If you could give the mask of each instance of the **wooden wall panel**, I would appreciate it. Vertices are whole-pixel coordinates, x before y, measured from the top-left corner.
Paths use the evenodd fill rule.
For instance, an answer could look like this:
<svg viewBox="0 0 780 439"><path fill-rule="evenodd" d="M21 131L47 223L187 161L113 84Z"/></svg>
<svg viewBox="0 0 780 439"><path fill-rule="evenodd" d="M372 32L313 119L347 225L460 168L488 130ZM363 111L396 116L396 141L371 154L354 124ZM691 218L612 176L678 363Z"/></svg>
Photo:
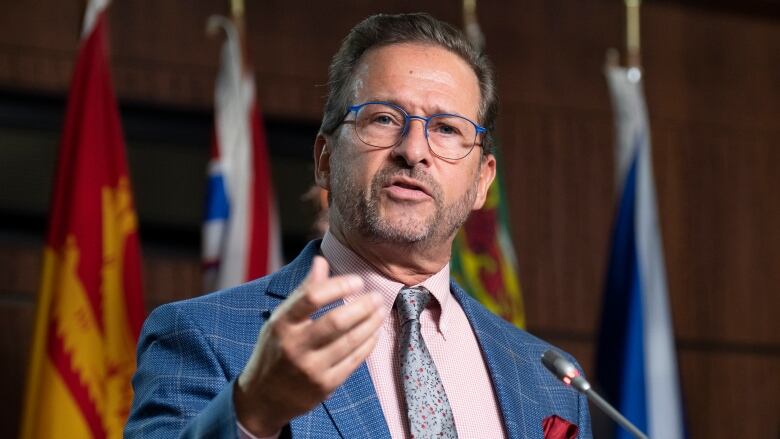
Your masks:
<svg viewBox="0 0 780 439"><path fill-rule="evenodd" d="M43 251L41 241L26 242L17 240L0 240L0 301L4 297L9 300L32 300L40 283L41 260Z"/></svg>
<svg viewBox="0 0 780 439"><path fill-rule="evenodd" d="M693 10L667 4L648 4L643 10L644 64L647 70L648 103L652 114L684 121L702 121L754 127L776 128L780 107L780 103L774 98L780 91L775 80L780 64L780 31L776 17L745 17L698 9Z"/></svg>
<svg viewBox="0 0 780 439"><path fill-rule="evenodd" d="M162 304L178 300L182 300L199 295L203 292L201 273L201 265L199 255L193 254L149 253L144 254L143 269L145 299L146 309L150 311Z"/></svg>
<svg viewBox="0 0 780 439"><path fill-rule="evenodd" d="M5 301L0 295L0 321L2 325L0 332L0 352L2 352L3 396L0 400L0 420L0 436L5 437L17 437L21 413L22 399L26 376L30 342L32 336L31 325L34 320L34 306L29 302Z"/></svg>
<svg viewBox="0 0 780 439"><path fill-rule="evenodd" d="M778 137L780 114L780 14L740 14L704 7L688 8L674 1L646 2L643 8L643 54L647 100L651 120L659 209L689 427L692 437L777 437L780 408L776 371L780 354L780 324L774 314L780 307L780 203L775 191L780 185ZM612 116L602 70L605 49L622 45L622 3L611 1L524 0L480 3L479 15L498 77L502 107L499 125L512 232L518 257L530 329L577 355L590 374L614 207ZM125 102L138 101L170 107L209 108L220 40L206 37L203 30L207 15L226 11L227 2L137 0L111 5L112 67L118 95ZM323 101L327 63L346 31L358 20L378 9L371 2L345 1L311 3L304 11L280 1L248 2L247 19L260 101L266 114L275 118L317 122ZM0 88L63 94L69 81L78 37L79 4L42 0L4 4L0 16ZM29 319L38 283L40 244L0 241L0 312L3 332L28 337L32 322L12 318L17 315ZM201 290L197 254L153 248L145 252L147 307L196 294ZM21 376L20 348L3 338L2 353L10 376ZM459 8L441 0L424 5L437 16L458 24ZM395 0L383 3L384 12L419 10L419 2ZM13 410L1 424L15 432Z"/></svg>
<svg viewBox="0 0 780 439"><path fill-rule="evenodd" d="M600 307L600 294L608 247L608 235L612 217L611 124L608 113L556 108L520 107L515 111L506 104L502 128L502 143L507 197L511 200L511 227L520 259L520 273L526 304L529 327L545 330L591 333Z"/></svg>
<svg viewBox="0 0 780 439"><path fill-rule="evenodd" d="M683 392L690 437L695 438L780 438L780 400L777 396L777 390L780 386L780 377L777 373L780 368L780 358L776 355L763 355L691 350L681 351L680 360Z"/></svg>
<svg viewBox="0 0 780 439"><path fill-rule="evenodd" d="M780 346L780 332L775 314L780 307L780 296L776 291L780 281L780 272L776 269L780 256L780 234L776 225L780 217L780 204L770 188L780 187L780 175L775 170L780 161L780 151L776 146L778 131L744 130L714 125L667 125L661 122L656 124L656 172L669 277L670 292L678 336L688 339L712 340Z"/></svg>
<svg viewBox="0 0 780 439"><path fill-rule="evenodd" d="M64 90L71 74L76 43L78 36L82 11L79 2L29 1L4 2L0 9L0 82L9 86L35 90Z"/></svg>

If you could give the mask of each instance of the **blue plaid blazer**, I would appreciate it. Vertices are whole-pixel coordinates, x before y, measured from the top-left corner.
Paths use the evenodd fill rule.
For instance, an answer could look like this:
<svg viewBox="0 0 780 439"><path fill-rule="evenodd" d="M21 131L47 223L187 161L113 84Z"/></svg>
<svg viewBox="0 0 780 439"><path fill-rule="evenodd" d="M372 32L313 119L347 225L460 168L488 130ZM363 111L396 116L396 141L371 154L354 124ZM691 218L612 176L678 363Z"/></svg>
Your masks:
<svg viewBox="0 0 780 439"><path fill-rule="evenodd" d="M137 351L137 371L133 379L134 400L124 435L129 438L238 438L232 391L234 382L243 369L254 347L259 331L274 309L300 284L308 272L314 255L319 253L319 241L310 243L295 260L274 274L233 288L192 299L164 305L153 311L144 324ZM587 400L556 380L540 363L540 356L550 345L507 323L487 310L452 282L451 291L461 305L475 332L491 377L500 408L506 434L511 438L543 438L542 420L551 415L557 415L579 426L579 438L591 438L591 429ZM365 362L324 402L309 412L292 420L282 433L282 437L307 438L389 438L390 434Z"/></svg>

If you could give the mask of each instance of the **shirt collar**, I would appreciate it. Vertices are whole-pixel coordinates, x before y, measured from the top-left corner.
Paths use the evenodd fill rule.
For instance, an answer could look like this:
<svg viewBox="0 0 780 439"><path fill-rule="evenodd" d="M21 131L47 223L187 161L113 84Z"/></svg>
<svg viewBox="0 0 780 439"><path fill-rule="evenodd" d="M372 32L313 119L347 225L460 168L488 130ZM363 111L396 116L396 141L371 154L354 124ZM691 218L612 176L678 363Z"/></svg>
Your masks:
<svg viewBox="0 0 780 439"><path fill-rule="evenodd" d="M364 281L365 291L375 291L381 294L385 311L389 313L391 311L398 292L405 286L422 286L429 290L440 306L440 310L431 307L431 314L438 326L438 331L446 338L452 311L452 295L450 291L450 267L448 263L439 271L417 285L406 285L386 277L380 273L361 257L339 241L336 237L327 231L320 246L323 255L329 263L333 275L356 274ZM355 297L347 297L346 302L353 301Z"/></svg>

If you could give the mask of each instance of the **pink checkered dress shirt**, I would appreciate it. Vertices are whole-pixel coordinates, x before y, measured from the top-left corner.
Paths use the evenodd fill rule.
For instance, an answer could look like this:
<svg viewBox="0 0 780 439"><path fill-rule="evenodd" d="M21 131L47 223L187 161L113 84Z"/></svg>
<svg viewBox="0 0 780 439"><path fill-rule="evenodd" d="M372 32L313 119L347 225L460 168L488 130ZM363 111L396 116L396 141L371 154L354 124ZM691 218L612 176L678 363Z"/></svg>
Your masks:
<svg viewBox="0 0 780 439"><path fill-rule="evenodd" d="M420 317L422 334L441 378L450 403L459 437L465 439L506 437L502 424L500 412L487 369L473 331L460 305L450 293L449 263L438 272L420 284L429 290L435 298ZM384 277L360 257L342 244L331 233L326 233L321 245L322 252L329 263L332 275L357 274L363 279L367 291L376 291L382 295L388 316L381 328L377 345L367 359L367 366L392 437L396 439L405 438L409 436L399 370L400 365L395 352L398 324L395 313L391 312L396 296L404 285ZM254 439L242 427L241 438ZM346 303L355 300L356 295L345 298Z"/></svg>

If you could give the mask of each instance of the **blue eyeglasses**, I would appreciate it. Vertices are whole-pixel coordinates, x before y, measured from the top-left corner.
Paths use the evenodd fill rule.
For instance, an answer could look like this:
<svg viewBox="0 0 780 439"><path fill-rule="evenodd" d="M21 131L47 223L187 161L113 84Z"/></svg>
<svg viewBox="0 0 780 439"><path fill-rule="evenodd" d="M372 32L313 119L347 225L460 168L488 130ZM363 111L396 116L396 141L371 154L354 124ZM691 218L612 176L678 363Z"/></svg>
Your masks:
<svg viewBox="0 0 780 439"><path fill-rule="evenodd" d="M424 132L430 150L434 155L447 160L458 160L466 157L473 149L475 145L481 145L476 141L479 135L484 134L487 130L465 117L453 114L435 114L428 117L410 115L401 107L389 102L367 102L362 104L350 106L342 119L342 123L352 124L359 139L365 144L378 148L389 148L397 145L407 133L412 119L417 119L424 122ZM345 120L353 111L355 115L354 120Z"/></svg>

